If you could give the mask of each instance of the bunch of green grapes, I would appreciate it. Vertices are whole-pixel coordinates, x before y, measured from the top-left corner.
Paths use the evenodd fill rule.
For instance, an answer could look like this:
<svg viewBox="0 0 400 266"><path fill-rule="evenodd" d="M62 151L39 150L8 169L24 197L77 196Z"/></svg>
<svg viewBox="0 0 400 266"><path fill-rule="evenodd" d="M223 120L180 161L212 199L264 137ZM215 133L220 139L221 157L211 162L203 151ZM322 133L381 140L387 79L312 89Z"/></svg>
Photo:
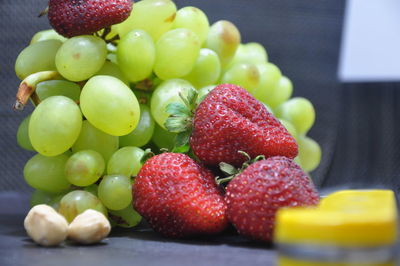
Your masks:
<svg viewBox="0 0 400 266"><path fill-rule="evenodd" d="M242 86L277 116L299 143L298 163L307 171L313 171L322 159L320 145L306 135L315 120L315 109L309 100L299 97L290 99L293 91L292 83L275 64L269 62L265 48L259 43L242 44L240 33L233 23L223 20L211 24L203 11L195 7L185 7L178 9L172 0L143 0L135 3L129 19L112 27L112 35L119 34L119 40L111 42L96 35L77 36L67 39L50 29L36 33L27 47L20 52L15 64L16 75L22 80L15 108L22 109L29 99L36 108L21 123L17 133L18 144L23 148L37 153L26 163L23 171L26 182L36 190L32 196L31 205L45 203L54 207L70 221L78 214L89 208L96 209L107 215L114 225L129 227L137 225L141 219L132 206L132 184L147 154L145 150L150 147L156 152L161 148L173 150L176 134L167 131L164 124L168 116L166 106L173 102L181 101L191 88L197 89L200 96L206 96L217 84L230 83Z"/></svg>

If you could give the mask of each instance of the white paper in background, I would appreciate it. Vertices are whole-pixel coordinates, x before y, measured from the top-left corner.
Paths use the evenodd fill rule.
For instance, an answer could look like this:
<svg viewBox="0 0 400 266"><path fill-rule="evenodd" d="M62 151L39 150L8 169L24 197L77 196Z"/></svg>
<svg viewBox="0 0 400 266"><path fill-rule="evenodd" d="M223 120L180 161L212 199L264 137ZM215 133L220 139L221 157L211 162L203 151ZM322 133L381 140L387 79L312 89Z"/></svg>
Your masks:
<svg viewBox="0 0 400 266"><path fill-rule="evenodd" d="M344 27L338 73L340 81L345 82L400 81L400 0L347 0L347 4L345 14Z"/></svg>

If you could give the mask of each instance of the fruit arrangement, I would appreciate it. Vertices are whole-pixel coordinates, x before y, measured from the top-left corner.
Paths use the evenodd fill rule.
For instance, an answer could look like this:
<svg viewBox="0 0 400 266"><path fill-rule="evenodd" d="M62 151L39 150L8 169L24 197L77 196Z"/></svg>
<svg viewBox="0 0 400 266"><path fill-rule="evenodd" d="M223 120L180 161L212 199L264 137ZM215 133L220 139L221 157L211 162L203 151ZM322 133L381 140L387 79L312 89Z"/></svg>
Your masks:
<svg viewBox="0 0 400 266"><path fill-rule="evenodd" d="M266 50L258 43L241 44L240 32L232 22L223 20L210 24L204 12L195 7L177 8L172 0L144 0L134 3L130 0L90 0L82 1L50 0L46 12L52 29L36 33L27 47L19 54L15 64L16 74L22 81L18 89L14 108L21 111L30 99L35 108L21 123L17 133L18 144L24 149L37 152L26 164L23 172L26 182L35 189L30 205L47 204L57 210L69 223L86 210L93 209L105 215L113 226L135 227L143 216L153 229L167 237L184 237L194 235L220 233L232 222L239 233L257 240L270 241L274 225L274 215L279 207L315 205L318 201L318 194L306 173L315 169L320 162L321 150L318 144L306 135L314 123L315 113L313 106L306 98L291 98L293 87L291 81L283 75L277 66L269 62Z"/></svg>

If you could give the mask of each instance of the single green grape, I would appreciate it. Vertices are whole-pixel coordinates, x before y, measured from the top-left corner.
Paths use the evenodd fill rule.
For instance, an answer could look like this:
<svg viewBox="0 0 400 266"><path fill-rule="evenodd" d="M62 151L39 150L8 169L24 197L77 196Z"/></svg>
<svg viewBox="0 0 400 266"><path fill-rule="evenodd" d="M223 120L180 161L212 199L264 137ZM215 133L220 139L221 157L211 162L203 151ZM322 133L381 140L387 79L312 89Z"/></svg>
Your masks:
<svg viewBox="0 0 400 266"><path fill-rule="evenodd" d="M311 102L304 98L300 97L296 97L289 100L282 104L276 109L276 113L278 117L286 120L292 123L296 130L299 135L303 135L307 133L310 128L311 128L315 121L315 111L313 106Z"/></svg>
<svg viewBox="0 0 400 266"><path fill-rule="evenodd" d="M98 186L97 184L93 184L89 186L86 186L84 189L84 191L85 191L89 192L97 197L98 195Z"/></svg>
<svg viewBox="0 0 400 266"><path fill-rule="evenodd" d="M72 155L68 160L65 166L65 174L69 182L74 185L83 187L84 186L88 186L96 182L102 175L105 169L105 163L103 158L100 153L92 150L82 150Z"/></svg>
<svg viewBox="0 0 400 266"><path fill-rule="evenodd" d="M219 58L217 54L213 50L206 48L200 49L200 53L191 72L183 78L188 81L194 86L198 89L217 82L220 76L221 72L221 66Z"/></svg>
<svg viewBox="0 0 400 266"><path fill-rule="evenodd" d="M178 10L174 21L173 28L184 28L189 29L196 33L199 38L201 44L203 44L207 38L208 32L210 27L208 19L206 15L203 11L198 8L190 6L186 6Z"/></svg>
<svg viewBox="0 0 400 266"><path fill-rule="evenodd" d="M43 30L36 33L34 35L31 40L30 44L36 43L41 41L52 40L58 40L62 42L66 41L67 39L59 34L53 29L49 29L47 30Z"/></svg>
<svg viewBox="0 0 400 266"><path fill-rule="evenodd" d="M279 120L281 123L293 137L297 140L298 138L298 136L296 128L288 121L284 119L279 119Z"/></svg>
<svg viewBox="0 0 400 266"><path fill-rule="evenodd" d="M238 48L232 61L232 64L239 63L251 63L255 64L262 63L266 63L268 60L268 56L266 51L264 47L260 44L255 42L251 42L251 43L244 44L240 44Z"/></svg>
<svg viewBox="0 0 400 266"><path fill-rule="evenodd" d="M110 159L107 165L107 175L116 174L120 174L129 177L137 175L142 166L141 160L144 154L143 150L137 147L123 147L114 153Z"/></svg>
<svg viewBox="0 0 400 266"><path fill-rule="evenodd" d="M275 108L286 101L291 97L293 91L293 87L292 83L286 76L282 76L279 81L273 92L268 99L268 101L273 109L274 108Z"/></svg>
<svg viewBox="0 0 400 266"><path fill-rule="evenodd" d="M70 224L74 218L88 209L92 209L100 212L107 216L107 211L106 209L98 198L89 192L80 190L76 190L70 192L63 197L60 202L58 210L60 214L64 216Z"/></svg>
<svg viewBox="0 0 400 266"><path fill-rule="evenodd" d="M184 98L188 95L189 90L194 87L187 81L182 79L172 79L163 82L157 87L153 93L150 106L152 115L155 120L161 127L165 129L165 125L164 124L167 119L169 115L166 110L167 105L174 102L179 102L184 103L180 96L181 93Z"/></svg>
<svg viewBox="0 0 400 266"><path fill-rule="evenodd" d="M131 31L135 29L141 29L147 32L154 39L152 40L157 40L161 35L171 29L176 15L176 6L172 0L143 0L135 4L129 17L123 22L117 25L117 29L120 36L123 37Z"/></svg>
<svg viewBox="0 0 400 266"><path fill-rule="evenodd" d="M302 167L304 171L310 172L316 169L320 163L321 159L321 148L319 144L314 140L306 136L300 136L298 139L299 154L298 155L299 160Z"/></svg>
<svg viewBox="0 0 400 266"><path fill-rule="evenodd" d="M282 75L281 72L277 66L271 63L260 63L256 65L259 71L260 75L260 81L256 89L252 93L254 97L260 101L265 103L272 107L271 103L273 103L271 100L272 95L275 93L276 88L278 85Z"/></svg>
<svg viewBox="0 0 400 266"><path fill-rule="evenodd" d="M199 105L205 98L216 86L217 85L211 85L204 87L198 90L198 96L196 100L196 104Z"/></svg>
<svg viewBox="0 0 400 266"><path fill-rule="evenodd" d="M220 20L211 25L207 38L205 47L215 51L219 56L221 63L222 69L229 65L234 56L239 45L241 41L241 37L239 31L234 24L228 21L224 20Z"/></svg>
<svg viewBox="0 0 400 266"><path fill-rule="evenodd" d="M128 86L118 79L110 76L95 76L86 83L82 90L80 98L80 104L83 114L92 125L108 134L118 136L126 135L135 129L140 119L140 108L136 97Z"/></svg>
<svg viewBox="0 0 400 266"><path fill-rule="evenodd" d="M260 74L258 69L255 64L247 63L237 63L227 70L223 75L221 79L221 83L228 83L237 85L242 87L251 93L256 89L260 81Z"/></svg>
<svg viewBox="0 0 400 266"><path fill-rule="evenodd" d="M130 133L126 135L119 137L120 147L131 146L141 147L145 145L150 141L154 131L154 126L155 122L150 113L150 108L146 105L140 104L140 112L141 116L137 127Z"/></svg>
<svg viewBox="0 0 400 266"><path fill-rule="evenodd" d="M62 42L58 40L48 40L39 42L30 45L21 51L16 60L15 67L15 71L17 76L22 80L31 74L42 71L56 70L55 60L56 54L59 49L62 45Z"/></svg>
<svg viewBox="0 0 400 266"><path fill-rule="evenodd" d="M112 76L120 80L126 84L129 85L129 81L128 80L125 76L120 69L120 67L115 63L110 61L106 61L102 67L95 75L103 75Z"/></svg>
<svg viewBox="0 0 400 266"><path fill-rule="evenodd" d="M160 37L156 44L156 58L154 67L154 71L159 78L163 80L182 77L190 73L195 64L201 48L201 44L196 34L191 30L180 28L182 29L175 29L167 32Z"/></svg>
<svg viewBox="0 0 400 266"><path fill-rule="evenodd" d="M155 125L154 132L152 138L152 140L156 146L157 145L161 150L163 148L172 151L175 145L175 139L177 134L175 133L170 132L161 127L156 123Z"/></svg>
<svg viewBox="0 0 400 266"><path fill-rule="evenodd" d="M69 98L62 96L51 96L40 103L35 109L30 117L29 126L29 138L35 150L41 154L47 156L53 156L61 154L70 149L79 136L82 124L82 115L77 104Z"/></svg>
<svg viewBox="0 0 400 266"><path fill-rule="evenodd" d="M89 123L89 121L85 120L82 125L82 129L78 138L72 147L72 150L74 153L79 151L88 149L96 151L101 154L106 163L114 152L118 150L119 144L119 139L117 136L113 136L99 130Z"/></svg>
<svg viewBox="0 0 400 266"><path fill-rule="evenodd" d="M38 96L40 101L42 101L47 98L51 96L56 96L58 95L65 96L71 99L76 102L79 101L80 94L81 90L79 86L75 83L63 80L50 80L48 81L44 81L39 83L36 88L36 92Z"/></svg>
<svg viewBox="0 0 400 266"><path fill-rule="evenodd" d="M126 208L132 201L132 187L130 179L128 177L121 175L108 175L104 176L98 187L98 194L99 198L104 205L109 209L114 210L120 210Z"/></svg>
<svg viewBox="0 0 400 266"><path fill-rule="evenodd" d="M130 203L127 207L121 210L109 210L109 218L111 222L111 224L118 226L118 227L129 228L133 227L139 224L142 218L139 213L136 212L131 204Z"/></svg>
<svg viewBox="0 0 400 266"><path fill-rule="evenodd" d="M34 149L30 141L29 136L28 129L29 131L29 125L30 117L31 115L28 116L24 118L24 119L20 124L18 128L17 135L17 142L19 146L25 149L30 151L34 151Z"/></svg>
<svg viewBox="0 0 400 266"><path fill-rule="evenodd" d="M47 157L40 154L36 154L26 163L23 171L25 180L31 187L41 190L46 192L57 193L61 192L69 188L71 184L68 181L64 173L65 165L69 157L63 154L57 156L51 157Z"/></svg>
<svg viewBox="0 0 400 266"><path fill-rule="evenodd" d="M124 74L131 82L135 82L143 80L149 77L152 73L153 68L155 61L155 45L150 35L142 30L133 30L124 36L120 41L117 51L117 56L118 64L120 68Z"/></svg>
<svg viewBox="0 0 400 266"><path fill-rule="evenodd" d="M79 36L73 37L64 42L56 54L55 61L57 69L62 76L71 81L82 81L88 79L101 69L106 59L107 54L107 50L105 41L99 37L88 35Z"/></svg>

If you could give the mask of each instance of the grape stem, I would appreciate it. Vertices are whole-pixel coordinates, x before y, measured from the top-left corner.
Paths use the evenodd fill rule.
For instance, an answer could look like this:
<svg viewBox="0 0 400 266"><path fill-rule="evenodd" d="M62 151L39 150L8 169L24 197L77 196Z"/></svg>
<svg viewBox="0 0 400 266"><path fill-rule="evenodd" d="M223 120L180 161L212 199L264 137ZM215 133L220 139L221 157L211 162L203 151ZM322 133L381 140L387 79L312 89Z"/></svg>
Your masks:
<svg viewBox="0 0 400 266"><path fill-rule="evenodd" d="M29 98L31 98L35 105L39 104L40 101L35 91L38 83L49 80L60 79L62 78L58 72L54 71L43 71L32 74L27 77L20 83L16 97L16 101L13 107L14 110L23 110Z"/></svg>
<svg viewBox="0 0 400 266"><path fill-rule="evenodd" d="M49 9L48 5L46 8L39 13L38 17L41 17L47 14L48 14Z"/></svg>

